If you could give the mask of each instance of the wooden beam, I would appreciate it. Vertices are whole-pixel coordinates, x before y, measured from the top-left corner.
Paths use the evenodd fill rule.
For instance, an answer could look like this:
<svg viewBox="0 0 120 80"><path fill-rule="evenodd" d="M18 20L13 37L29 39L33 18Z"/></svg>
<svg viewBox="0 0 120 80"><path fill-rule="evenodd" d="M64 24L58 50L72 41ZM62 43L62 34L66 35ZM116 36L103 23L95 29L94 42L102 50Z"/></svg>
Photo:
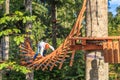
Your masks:
<svg viewBox="0 0 120 80"><path fill-rule="evenodd" d="M110 40L120 39L120 36L110 36L108 37L72 37L68 39L73 40L109 40L112 39Z"/></svg>
<svg viewBox="0 0 120 80"><path fill-rule="evenodd" d="M86 45L86 40L81 40L82 42L81 43L82 45Z"/></svg>
<svg viewBox="0 0 120 80"><path fill-rule="evenodd" d="M113 44L112 40L108 40L107 44L108 42L108 50L109 56L108 54L109 59L109 63L114 63L114 59L113 48Z"/></svg>
<svg viewBox="0 0 120 80"><path fill-rule="evenodd" d="M85 44L87 45L82 46L84 45L71 45L70 48L72 50L102 50L104 48L100 45L90 44Z"/></svg>
<svg viewBox="0 0 120 80"><path fill-rule="evenodd" d="M117 41L113 42L113 49L114 59L114 63L119 63L119 43L120 42Z"/></svg>
<svg viewBox="0 0 120 80"><path fill-rule="evenodd" d="M73 49L71 58L70 62L70 66L72 66L74 61L75 49L74 51Z"/></svg>
<svg viewBox="0 0 120 80"><path fill-rule="evenodd" d="M109 55L107 47L108 47L108 43L107 42L103 42L103 47L104 59L105 62L109 62L109 58L108 55Z"/></svg>

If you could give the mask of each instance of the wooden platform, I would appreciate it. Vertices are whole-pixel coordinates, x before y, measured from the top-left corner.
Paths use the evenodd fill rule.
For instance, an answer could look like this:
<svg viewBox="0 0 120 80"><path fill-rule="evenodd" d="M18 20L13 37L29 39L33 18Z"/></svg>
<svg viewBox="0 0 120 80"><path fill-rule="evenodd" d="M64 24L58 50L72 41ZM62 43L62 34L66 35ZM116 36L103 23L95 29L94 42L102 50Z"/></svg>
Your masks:
<svg viewBox="0 0 120 80"><path fill-rule="evenodd" d="M105 62L112 63L120 63L120 36L111 36L109 37L73 37L69 38L71 42L70 41L71 44L70 49L73 50L103 50L104 54L104 56Z"/></svg>

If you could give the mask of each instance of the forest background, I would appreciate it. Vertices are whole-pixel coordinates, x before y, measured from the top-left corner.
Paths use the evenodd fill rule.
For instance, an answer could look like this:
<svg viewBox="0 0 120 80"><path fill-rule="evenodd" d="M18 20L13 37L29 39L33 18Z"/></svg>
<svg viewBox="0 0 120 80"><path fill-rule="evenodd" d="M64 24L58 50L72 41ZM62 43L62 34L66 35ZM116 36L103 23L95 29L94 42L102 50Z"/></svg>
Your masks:
<svg viewBox="0 0 120 80"><path fill-rule="evenodd" d="M20 54L19 47L18 47L20 43L24 41L24 37L26 36L26 32L31 32L30 37L32 41L32 46L34 51L36 51L36 46L39 40L45 39L46 38L50 44L54 46L56 48L61 44L69 33L73 26L77 18L79 12L82 6L82 1L84 0L32 0L32 11L31 13L25 10L26 8L25 0L10 0L9 5L10 5L9 9L9 13L6 13L6 8L5 0L0 0L0 46L2 45L2 38L5 36L9 36L9 58L5 63L1 64L0 65L0 69L2 72L2 80L25 80L26 76L26 75L30 70L25 67L19 65L20 61ZM82 51L77 51L77 53L75 57L74 63L72 67L69 67L67 60L66 61L62 69L60 71L58 68L54 68L53 71L50 71L34 70L34 80L85 80L85 68L84 55ZM119 36L120 34L120 7L119 5L116 9L116 15L113 15L112 12L108 12L108 21L109 19L108 25L109 35L114 35ZM110 80L120 79L120 65L118 64L112 65L114 64L110 64L109 67L109 76ZM27 22L32 22L32 28L28 30L27 31L25 25L26 27ZM85 21L83 21L83 27L81 31L83 37L84 35L85 37ZM2 48L0 47L0 55L2 55ZM14 67L12 68L14 69L6 69L10 66ZM3 60L1 56L0 60Z"/></svg>

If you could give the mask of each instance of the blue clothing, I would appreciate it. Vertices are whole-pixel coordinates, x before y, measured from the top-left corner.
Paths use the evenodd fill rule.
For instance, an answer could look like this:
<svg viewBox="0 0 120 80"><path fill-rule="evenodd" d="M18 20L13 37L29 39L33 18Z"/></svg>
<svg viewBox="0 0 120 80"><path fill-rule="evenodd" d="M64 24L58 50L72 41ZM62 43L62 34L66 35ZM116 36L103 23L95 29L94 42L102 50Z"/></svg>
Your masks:
<svg viewBox="0 0 120 80"><path fill-rule="evenodd" d="M38 55L38 53L37 51L33 58L35 60Z"/></svg>
<svg viewBox="0 0 120 80"><path fill-rule="evenodd" d="M48 50L44 50L43 52L43 56L45 56L45 55L47 51Z"/></svg>
<svg viewBox="0 0 120 80"><path fill-rule="evenodd" d="M38 53L37 51L33 58L34 61L38 55ZM44 50L43 55L44 56L46 54L47 50Z"/></svg>

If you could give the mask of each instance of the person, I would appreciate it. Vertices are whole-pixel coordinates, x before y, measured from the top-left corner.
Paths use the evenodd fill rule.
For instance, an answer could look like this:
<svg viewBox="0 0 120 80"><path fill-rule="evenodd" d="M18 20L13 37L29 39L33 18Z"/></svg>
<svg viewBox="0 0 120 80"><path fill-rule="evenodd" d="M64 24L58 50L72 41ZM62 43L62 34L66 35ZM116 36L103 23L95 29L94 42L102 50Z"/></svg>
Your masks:
<svg viewBox="0 0 120 80"><path fill-rule="evenodd" d="M33 58L33 60L35 60L39 53L40 53L42 57L46 54L47 50L50 49L53 51L55 50L53 46L52 46L48 43L45 41L41 41L38 43L37 50L37 51Z"/></svg>

